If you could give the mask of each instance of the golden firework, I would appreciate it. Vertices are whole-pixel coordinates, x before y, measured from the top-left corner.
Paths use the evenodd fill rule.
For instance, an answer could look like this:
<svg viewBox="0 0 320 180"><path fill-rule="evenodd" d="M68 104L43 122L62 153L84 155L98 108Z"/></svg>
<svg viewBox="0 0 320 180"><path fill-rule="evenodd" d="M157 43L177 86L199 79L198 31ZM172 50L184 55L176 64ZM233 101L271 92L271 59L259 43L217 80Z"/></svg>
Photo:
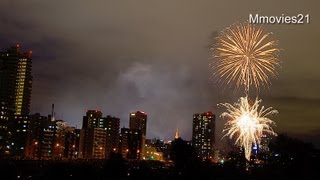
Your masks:
<svg viewBox="0 0 320 180"><path fill-rule="evenodd" d="M270 77L275 77L277 74L276 69L279 64L278 56L279 52L276 41L272 40L271 33L265 33L263 28L260 26L256 26L247 22L243 23L238 23L231 26L220 33L216 40L214 47L212 48L214 61L211 65L214 76L218 78L220 82L228 84L233 83L238 87L236 88L243 87L247 95L249 92L250 86L254 86L259 91L260 86L270 86Z"/></svg>
<svg viewBox="0 0 320 180"><path fill-rule="evenodd" d="M251 151L252 149L252 145L260 145L261 135L266 134L276 135L271 126L275 124L272 120L267 117L278 113L278 111L273 109L272 107L266 108L263 105L261 108L259 107L262 100L257 99L250 103L248 96L242 97L235 103L233 105L228 103L220 104L228 110L220 115L228 120L223 131L226 134L222 137L228 136L231 138L235 138L235 144L243 147L245 151L245 156L247 160L250 160Z"/></svg>

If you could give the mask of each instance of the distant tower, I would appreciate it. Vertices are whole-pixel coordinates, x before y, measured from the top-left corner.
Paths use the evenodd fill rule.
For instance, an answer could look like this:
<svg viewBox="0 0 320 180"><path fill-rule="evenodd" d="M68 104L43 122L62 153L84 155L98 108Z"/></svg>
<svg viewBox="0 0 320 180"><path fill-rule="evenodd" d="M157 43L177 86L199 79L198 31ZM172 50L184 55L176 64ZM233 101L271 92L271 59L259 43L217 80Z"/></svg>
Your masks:
<svg viewBox="0 0 320 180"><path fill-rule="evenodd" d="M51 121L55 121L55 115L54 108L54 104L52 104L51 117Z"/></svg>
<svg viewBox="0 0 320 180"><path fill-rule="evenodd" d="M178 128L175 133L175 139L178 139L179 137L179 133Z"/></svg>
<svg viewBox="0 0 320 180"><path fill-rule="evenodd" d="M193 117L193 125L192 144L196 151L197 155L203 159L212 159L213 157L214 150L215 136L215 115L211 112L204 112L206 113L198 114L194 114Z"/></svg>

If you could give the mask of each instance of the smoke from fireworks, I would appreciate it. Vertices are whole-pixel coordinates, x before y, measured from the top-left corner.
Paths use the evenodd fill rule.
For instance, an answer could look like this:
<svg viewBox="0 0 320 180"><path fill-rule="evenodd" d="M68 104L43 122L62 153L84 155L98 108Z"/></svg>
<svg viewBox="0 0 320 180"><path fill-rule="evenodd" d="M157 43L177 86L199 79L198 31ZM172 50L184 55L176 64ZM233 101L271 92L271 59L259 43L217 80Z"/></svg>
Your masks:
<svg viewBox="0 0 320 180"><path fill-rule="evenodd" d="M212 48L214 61L210 66L213 68L214 76L218 78L220 82L227 83L225 84L235 83L237 88L244 87L246 94L248 94L250 86L254 86L258 91L261 86L268 86L270 83L269 77L276 77L276 67L279 66L278 54L279 50L276 41L271 39L271 33L265 33L263 28L245 22L243 23L235 24L221 32L219 37L217 37L214 47Z"/></svg>
<svg viewBox="0 0 320 180"><path fill-rule="evenodd" d="M223 136L228 136L232 138L236 137L235 145L236 144L244 147L245 152L245 156L248 161L250 158L252 145L256 145L260 144L262 134L267 133L272 135L276 135L270 125L272 125L275 123L267 117L277 113L278 111L273 109L272 107L266 108L263 105L260 109L259 106L262 101L257 99L251 103L247 97L241 97L236 103L232 104L227 103L221 104L223 106L228 110L220 115L228 120L223 131L227 133Z"/></svg>

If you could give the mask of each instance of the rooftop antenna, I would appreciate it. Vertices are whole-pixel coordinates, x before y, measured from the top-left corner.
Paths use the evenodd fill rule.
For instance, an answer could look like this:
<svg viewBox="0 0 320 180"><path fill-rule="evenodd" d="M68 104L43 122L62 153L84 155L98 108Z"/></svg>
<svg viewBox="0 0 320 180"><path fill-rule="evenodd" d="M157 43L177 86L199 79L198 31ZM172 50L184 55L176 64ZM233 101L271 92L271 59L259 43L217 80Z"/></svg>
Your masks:
<svg viewBox="0 0 320 180"><path fill-rule="evenodd" d="M51 117L51 121L54 121L55 119L54 105L53 103L52 106Z"/></svg>

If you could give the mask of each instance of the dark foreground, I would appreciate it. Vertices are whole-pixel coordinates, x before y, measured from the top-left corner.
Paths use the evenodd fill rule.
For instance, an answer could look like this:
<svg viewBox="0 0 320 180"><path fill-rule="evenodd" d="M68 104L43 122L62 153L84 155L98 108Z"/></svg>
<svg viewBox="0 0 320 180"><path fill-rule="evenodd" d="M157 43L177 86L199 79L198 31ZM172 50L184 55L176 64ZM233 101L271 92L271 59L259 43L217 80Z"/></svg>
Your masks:
<svg viewBox="0 0 320 180"><path fill-rule="evenodd" d="M153 161L134 161L130 162L121 160L95 161L23 161L1 160L0 163L0 179L83 179L187 179L188 176L194 179L257 179L286 179L291 178L298 179L311 177L314 179L320 179L319 162L315 162L315 164L307 164L303 166L295 167L289 167L279 164L271 166L257 167L252 167L248 170L238 164L227 163L221 164L213 164L209 162L205 162L200 164L188 165L183 169L180 170L169 164L163 162Z"/></svg>
<svg viewBox="0 0 320 180"><path fill-rule="evenodd" d="M109 160L81 160L59 161L23 160L18 160L0 159L0 180L15 179L76 179L97 179L101 180L108 179L118 179L122 180L131 179L203 179L217 179L221 180L228 179L314 179L320 179L320 151L314 148L312 144L307 143L282 135L280 135L269 144L270 150L268 154L261 153L255 154L250 162L245 160L243 153L237 151L231 152L225 157L225 161L215 164L210 161L200 161L197 157L192 147L185 141L179 138L173 142L170 154L172 163L156 161L139 161L141 160L130 161L124 160L120 154L111 154Z"/></svg>

